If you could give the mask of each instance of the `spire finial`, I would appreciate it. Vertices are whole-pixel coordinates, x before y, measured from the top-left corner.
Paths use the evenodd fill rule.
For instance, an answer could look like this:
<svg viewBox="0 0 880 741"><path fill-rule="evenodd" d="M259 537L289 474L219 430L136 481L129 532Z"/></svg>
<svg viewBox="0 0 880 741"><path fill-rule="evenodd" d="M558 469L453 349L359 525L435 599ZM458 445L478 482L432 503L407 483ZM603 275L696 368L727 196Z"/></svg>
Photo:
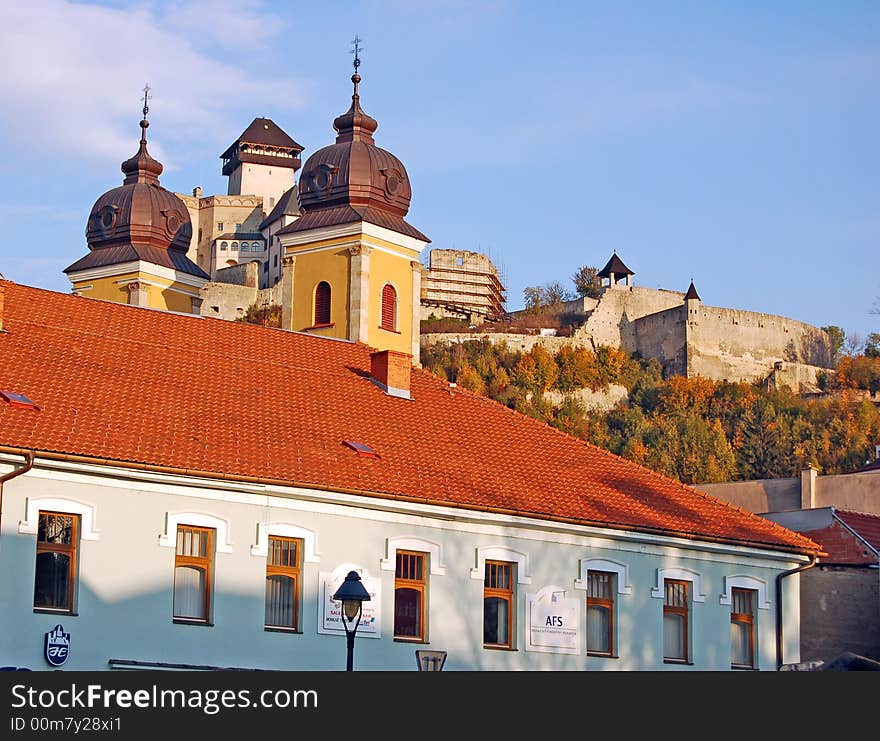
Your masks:
<svg viewBox="0 0 880 741"><path fill-rule="evenodd" d="M147 119L147 115L149 111L148 101L151 99L151 88L147 82L143 90L143 118L140 124L142 131L141 141L146 142L146 129L149 125Z"/></svg>
<svg viewBox="0 0 880 741"><path fill-rule="evenodd" d="M362 40L356 35L352 41L352 50L350 51L354 56L353 63L354 73L351 79L354 84L354 96L358 97L358 85L361 80L358 70L361 64L360 53L363 49L361 45Z"/></svg>

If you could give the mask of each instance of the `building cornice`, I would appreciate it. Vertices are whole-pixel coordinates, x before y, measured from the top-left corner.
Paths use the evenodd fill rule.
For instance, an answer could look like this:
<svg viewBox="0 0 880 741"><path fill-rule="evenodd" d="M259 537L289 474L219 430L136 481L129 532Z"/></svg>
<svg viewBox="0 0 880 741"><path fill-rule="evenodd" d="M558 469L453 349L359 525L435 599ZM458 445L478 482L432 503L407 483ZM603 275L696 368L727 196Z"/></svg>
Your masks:
<svg viewBox="0 0 880 741"><path fill-rule="evenodd" d="M807 563L807 555L793 551L718 539L684 537L679 534L610 527L595 523L543 518L489 507L468 508L428 502L423 497L399 495L309 484L174 468L106 459L94 459L76 455L35 450L34 469L154 485L188 488L187 495L247 501L256 504L266 504L265 496L310 503L314 507L342 514L354 506L364 512L378 513L378 520L389 516L414 517L412 525L429 519L431 526L455 529L461 524L507 531L516 527L527 538L536 531L557 533L557 540L578 545L584 538L629 544L632 550L641 551L648 547L680 549L736 558L746 553L752 558L763 558L768 566L780 563ZM26 450L0 445L0 461L16 462Z"/></svg>

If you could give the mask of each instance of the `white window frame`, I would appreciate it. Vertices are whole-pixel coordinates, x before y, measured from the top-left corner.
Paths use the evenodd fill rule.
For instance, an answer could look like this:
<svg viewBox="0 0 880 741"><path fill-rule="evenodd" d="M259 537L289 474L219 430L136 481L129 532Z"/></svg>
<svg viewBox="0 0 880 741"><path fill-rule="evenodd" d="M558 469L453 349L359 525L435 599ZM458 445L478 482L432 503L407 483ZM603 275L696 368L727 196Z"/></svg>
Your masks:
<svg viewBox="0 0 880 741"><path fill-rule="evenodd" d="M178 525L185 525L208 528L212 528L216 531L215 553L232 553L233 549L229 535L231 529L229 521L210 514L194 512L180 512L174 513L166 512L165 519L165 530L159 537L159 546L176 549L177 543L177 531Z"/></svg>
<svg viewBox="0 0 880 741"><path fill-rule="evenodd" d="M100 541L100 532L96 527L96 506L76 500L62 497L28 497L26 504L26 519L19 522L18 530L20 534L38 535L39 511L55 512L80 516L80 529L79 536L80 540Z"/></svg>

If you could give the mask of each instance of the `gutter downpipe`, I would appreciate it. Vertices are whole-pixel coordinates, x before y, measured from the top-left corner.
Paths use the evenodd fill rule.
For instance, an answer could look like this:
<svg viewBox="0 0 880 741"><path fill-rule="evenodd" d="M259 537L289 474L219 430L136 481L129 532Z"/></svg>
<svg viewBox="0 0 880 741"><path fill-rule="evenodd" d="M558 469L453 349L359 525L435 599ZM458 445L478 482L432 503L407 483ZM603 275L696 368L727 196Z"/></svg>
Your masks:
<svg viewBox="0 0 880 741"><path fill-rule="evenodd" d="M8 473L0 477L0 520L2 520L2 502L3 484L8 481L27 472L33 467L35 455L33 450L28 450L23 453L26 459L25 465L22 468L14 469Z"/></svg>
<svg viewBox="0 0 880 741"><path fill-rule="evenodd" d="M782 580L784 578L809 569L815 566L817 562L817 555L810 555L810 562L776 575L776 597L777 601L776 620L776 654L777 672L781 669L783 662L783 612L782 589Z"/></svg>

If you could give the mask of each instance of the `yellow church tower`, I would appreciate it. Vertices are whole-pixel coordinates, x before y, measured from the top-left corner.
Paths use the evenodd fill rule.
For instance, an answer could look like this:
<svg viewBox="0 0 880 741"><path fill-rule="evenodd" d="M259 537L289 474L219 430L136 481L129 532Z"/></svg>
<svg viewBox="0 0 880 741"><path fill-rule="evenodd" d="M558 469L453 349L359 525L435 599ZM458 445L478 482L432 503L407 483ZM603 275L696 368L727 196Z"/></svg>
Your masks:
<svg viewBox="0 0 880 741"><path fill-rule="evenodd" d="M201 305L200 290L209 279L208 275L186 256L192 238L192 227L187 207L176 195L161 187L158 177L163 169L163 165L148 154L146 140L148 87L145 91L141 138L138 152L120 165L125 177L122 185L101 195L92 208L87 225L86 234L90 253L64 270L73 285L72 292L83 296L175 312L199 314Z"/></svg>
<svg viewBox="0 0 880 741"><path fill-rule="evenodd" d="M376 146L373 135L379 123L360 108L358 47L356 38L352 102L348 111L335 119L336 142L315 152L304 164L298 188L301 217L277 233L282 249L282 324L283 328L365 343L377 349L406 353L418 364L421 279L420 253L430 240L403 219L409 209L412 189L404 166L394 155Z"/></svg>

